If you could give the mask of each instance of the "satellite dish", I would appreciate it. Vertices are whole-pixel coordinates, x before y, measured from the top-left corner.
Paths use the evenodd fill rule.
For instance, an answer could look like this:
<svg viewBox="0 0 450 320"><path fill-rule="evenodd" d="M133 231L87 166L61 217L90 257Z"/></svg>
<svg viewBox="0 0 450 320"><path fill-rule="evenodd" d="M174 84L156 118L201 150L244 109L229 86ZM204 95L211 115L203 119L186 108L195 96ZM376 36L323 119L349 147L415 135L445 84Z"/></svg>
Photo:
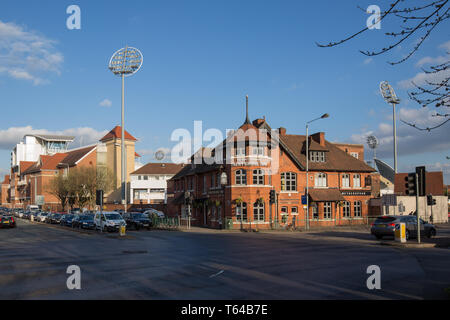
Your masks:
<svg viewBox="0 0 450 320"><path fill-rule="evenodd" d="M379 144L378 139L373 135L371 135L367 137L367 143L369 147L373 150L374 150L374 160L376 157L376 148L377 148Z"/></svg>
<svg viewBox="0 0 450 320"><path fill-rule="evenodd" d="M382 96L387 103L394 104L398 104L401 102L400 101L397 97L394 90L390 84L386 81L384 81L380 83L380 91Z"/></svg>

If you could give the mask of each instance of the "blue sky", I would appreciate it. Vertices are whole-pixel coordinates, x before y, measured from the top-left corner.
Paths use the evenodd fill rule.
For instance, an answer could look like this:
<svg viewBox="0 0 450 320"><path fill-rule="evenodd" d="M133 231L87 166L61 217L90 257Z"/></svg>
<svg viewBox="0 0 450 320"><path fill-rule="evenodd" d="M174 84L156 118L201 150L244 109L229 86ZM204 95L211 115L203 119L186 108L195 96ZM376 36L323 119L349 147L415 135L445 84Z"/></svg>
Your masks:
<svg viewBox="0 0 450 320"><path fill-rule="evenodd" d="M315 43L337 40L364 27L369 15L356 8L358 4L365 9L372 4L385 5L386 1L104 1L39 1L3 0L0 6L0 87L2 116L0 120L0 174L9 169L10 150L25 132L36 130L43 132L70 133L79 136L73 147L93 142L120 122L121 82L107 68L110 56L126 44L139 48L144 56L144 64L140 72L126 80L126 129L139 139L136 149L144 155L143 162L154 161L153 154L157 149L174 147L169 137L174 129L183 128L193 131L193 120L202 120L204 129L215 128L222 130L236 128L244 121L245 95L249 95L250 115L252 119L264 116L273 128L286 127L288 133L305 134L305 122L328 112L331 118L311 124L311 132L324 131L329 141L362 143L368 134L375 134L380 140L379 157L392 165L392 110L377 93L380 81L387 80L393 85L402 101L398 113L400 118L425 123L432 121L431 114L434 110L422 109L407 98L410 79L419 78L424 61L445 56L450 45L448 22L435 32L418 54L405 63L392 68L386 61L404 56L415 39L390 53L369 59L357 50L381 48L386 42L384 32L392 31L390 21L383 22L380 30L371 30L355 40L334 48L318 48ZM417 131L398 122L400 171L409 171L417 165L427 165L428 170L443 170L450 185L450 165L445 156L450 156L450 124L430 133ZM40 42L38 53L21 52L21 60L33 59L37 64L25 64L21 61L3 59L16 48L12 44ZM66 26L66 7L76 3L81 9L81 30L68 30Z"/></svg>

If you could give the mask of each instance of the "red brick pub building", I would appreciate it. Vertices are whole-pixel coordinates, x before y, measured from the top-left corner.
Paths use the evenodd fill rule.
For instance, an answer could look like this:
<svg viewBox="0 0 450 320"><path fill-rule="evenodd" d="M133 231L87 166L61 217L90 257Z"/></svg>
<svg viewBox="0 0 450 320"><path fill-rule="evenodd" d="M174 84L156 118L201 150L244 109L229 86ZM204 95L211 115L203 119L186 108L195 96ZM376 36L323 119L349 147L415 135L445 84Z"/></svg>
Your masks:
<svg viewBox="0 0 450 320"><path fill-rule="evenodd" d="M232 133L218 146L214 149L203 148L191 157L190 163L185 165L168 183L168 202L167 211L170 216L180 216L185 222L191 209L191 225L215 228L250 229L263 229L292 226L301 227L306 224L306 209L301 200L306 190L306 141L304 135L287 134L285 129L272 130L264 119L258 119L250 123L248 117L240 128ZM364 149L362 145L332 143L326 140L324 133L320 132L309 136L309 217L311 226L326 226L367 223L369 199L378 192L376 171L364 162ZM270 190L276 190L276 203L270 203ZM191 196L192 205L186 206L185 197L187 190ZM226 184L221 185L221 177L225 171L227 178ZM220 154L224 161L218 161Z"/></svg>

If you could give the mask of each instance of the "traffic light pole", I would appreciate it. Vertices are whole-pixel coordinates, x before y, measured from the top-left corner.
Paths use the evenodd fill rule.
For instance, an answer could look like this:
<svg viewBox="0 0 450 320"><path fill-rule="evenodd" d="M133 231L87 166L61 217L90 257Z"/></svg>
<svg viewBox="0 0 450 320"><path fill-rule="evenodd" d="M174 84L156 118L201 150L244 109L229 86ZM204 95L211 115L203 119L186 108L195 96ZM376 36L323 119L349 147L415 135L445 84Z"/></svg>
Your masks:
<svg viewBox="0 0 450 320"><path fill-rule="evenodd" d="M416 190L416 207L417 225L417 240L419 244L421 243L420 234L420 224L419 205L419 180L417 172L416 174L415 172Z"/></svg>

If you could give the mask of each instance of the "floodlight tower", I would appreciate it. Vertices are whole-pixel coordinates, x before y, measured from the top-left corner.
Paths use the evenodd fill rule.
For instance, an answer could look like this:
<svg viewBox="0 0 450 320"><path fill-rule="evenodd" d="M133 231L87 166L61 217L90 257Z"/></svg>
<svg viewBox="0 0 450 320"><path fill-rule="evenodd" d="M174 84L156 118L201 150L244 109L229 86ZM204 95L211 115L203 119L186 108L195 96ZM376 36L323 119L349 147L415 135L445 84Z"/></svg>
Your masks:
<svg viewBox="0 0 450 320"><path fill-rule="evenodd" d="M396 105L400 103L400 101L397 97L394 90L390 84L386 81L384 81L380 83L380 90L381 94L386 102L390 104L392 104L393 110L393 126L394 148L394 170L396 174L397 172L397 147L396 126Z"/></svg>
<svg viewBox="0 0 450 320"><path fill-rule="evenodd" d="M376 148L377 148L379 143L377 138L373 135L371 135L367 137L367 143L370 149L374 150L374 154L373 158L376 159Z"/></svg>
<svg viewBox="0 0 450 320"><path fill-rule="evenodd" d="M126 169L125 135L124 122L124 78L133 75L141 68L143 61L143 55L138 49L127 46L115 52L111 58L109 64L109 68L113 73L113 74L122 78L122 98L121 121L121 185L122 201L124 205L125 213L127 210Z"/></svg>

